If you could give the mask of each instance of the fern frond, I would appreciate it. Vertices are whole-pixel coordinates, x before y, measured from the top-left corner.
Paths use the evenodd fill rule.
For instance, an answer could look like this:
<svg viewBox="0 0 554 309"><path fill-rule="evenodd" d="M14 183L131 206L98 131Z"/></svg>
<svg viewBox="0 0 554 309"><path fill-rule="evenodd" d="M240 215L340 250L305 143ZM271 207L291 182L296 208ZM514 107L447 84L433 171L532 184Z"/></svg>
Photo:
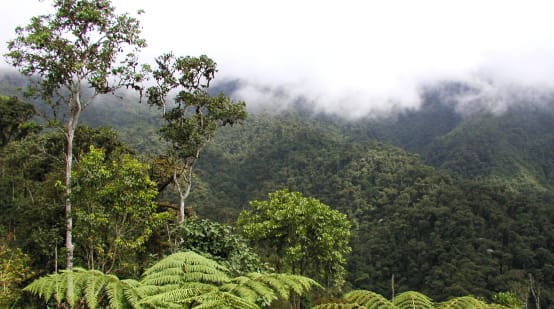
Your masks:
<svg viewBox="0 0 554 309"><path fill-rule="evenodd" d="M371 291L363 290L354 290L344 295L343 299L351 304L356 304L371 309L390 309L395 308L392 302L391 302L379 294Z"/></svg>
<svg viewBox="0 0 554 309"><path fill-rule="evenodd" d="M65 301L73 308L77 302L84 302L90 309L98 308L100 302L105 296L109 301L111 308L124 308L128 307L127 298L125 294L126 290L132 291L135 287L113 275L108 275L96 270L87 270L75 267L73 271L65 271L40 278L34 281L23 290L43 298L47 304L53 298L57 304L61 304Z"/></svg>
<svg viewBox="0 0 554 309"><path fill-rule="evenodd" d="M131 279L127 279L125 280L121 280L121 282L124 286L124 294L125 298L130 305L134 308L142 308L141 304L140 306L140 301L144 295L139 293L139 287L141 287L141 285L139 281Z"/></svg>
<svg viewBox="0 0 554 309"><path fill-rule="evenodd" d="M191 303L196 296L210 292L210 291L195 289L197 288L183 288L177 287L164 292L158 293L145 297L138 303L151 305L157 308L160 307L179 307L183 304Z"/></svg>
<svg viewBox="0 0 554 309"><path fill-rule="evenodd" d="M434 307L432 300L424 294L414 291L408 291L397 295L393 300L393 304L399 309L433 309Z"/></svg>
<svg viewBox="0 0 554 309"><path fill-rule="evenodd" d="M325 304L322 304L312 307L312 309L366 309L367 307L361 305L355 304L351 304L333 303L329 303Z"/></svg>
<svg viewBox="0 0 554 309"><path fill-rule="evenodd" d="M200 295L194 298L195 302L200 303L192 308L198 309L211 308L219 308L242 309L259 309L259 307L254 303L246 300L240 297L226 292L218 291L213 291L213 292Z"/></svg>
<svg viewBox="0 0 554 309"><path fill-rule="evenodd" d="M490 308L490 306L479 300L473 297L469 296L462 297L457 297L444 302L438 304L435 308L442 309L467 309L465 308L483 309Z"/></svg>
<svg viewBox="0 0 554 309"><path fill-rule="evenodd" d="M232 282L225 284L219 288L223 291L228 292L250 302L258 303L260 301L268 303L277 298L276 293L273 289L260 279L262 275L257 273L254 273L243 276L240 276L232 279Z"/></svg>
<svg viewBox="0 0 554 309"><path fill-rule="evenodd" d="M23 290L44 299L47 304L53 297L59 303L60 295L59 289L61 285L59 281L63 279L60 274L52 274L44 277L39 278L35 280L30 284L26 286ZM62 294L61 299L64 299Z"/></svg>
<svg viewBox="0 0 554 309"><path fill-rule="evenodd" d="M110 307L114 309L123 309L125 305L126 299L121 282L117 281L112 281L106 285L106 293L108 296Z"/></svg>
<svg viewBox="0 0 554 309"><path fill-rule="evenodd" d="M147 270L145 272L141 282L147 285L158 285L175 284L181 282L201 282L219 284L229 281L226 268L218 263L191 251L179 252L166 257L158 262Z"/></svg>
<svg viewBox="0 0 554 309"><path fill-rule="evenodd" d="M298 275L282 274L267 274L260 277L259 280L265 282L277 292L278 292L277 296L283 299L287 299L292 291L301 296L308 292L311 288L316 287L322 288L322 286L314 280L310 278Z"/></svg>
<svg viewBox="0 0 554 309"><path fill-rule="evenodd" d="M220 289L233 295L240 297L249 302L260 304L269 304L274 300L280 298L287 301L292 291L299 295L303 295L308 291L314 287L321 287L317 282L309 278L297 275L281 274L270 274L250 273L246 275L234 278L228 283L221 286Z"/></svg>
<svg viewBox="0 0 554 309"><path fill-rule="evenodd" d="M99 276L94 276L90 275L92 276L86 277L86 281L84 291L84 297L88 305L92 309L94 309L98 307L99 300L101 296L101 292L106 284L106 280L98 280Z"/></svg>

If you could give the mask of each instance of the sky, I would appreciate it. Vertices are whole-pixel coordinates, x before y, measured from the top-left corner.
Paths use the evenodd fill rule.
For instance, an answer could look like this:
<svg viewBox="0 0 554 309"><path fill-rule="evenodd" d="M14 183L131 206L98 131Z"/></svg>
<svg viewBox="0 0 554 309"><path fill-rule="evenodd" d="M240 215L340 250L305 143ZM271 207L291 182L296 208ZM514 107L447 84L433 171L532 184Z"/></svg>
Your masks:
<svg viewBox="0 0 554 309"><path fill-rule="evenodd" d="M264 104L275 107L282 107L301 96L316 104L320 110L354 116L388 111L396 107L418 107L421 86L443 80L463 80L475 85L502 102L511 99L502 89L554 89L554 1L440 0L335 1L287 0L273 1L229 0L112 0L119 12L133 13L142 8L146 12L139 17L143 26L143 35L149 45L141 56L145 63L164 52L172 51L178 55L207 55L218 63L220 80L239 78L247 85L234 94L249 104ZM46 0L2 0L0 15L0 41L5 42L14 36L14 28L18 25L26 25L32 16L51 11L51 2ZM6 44L0 44L0 53L6 53Z"/></svg>

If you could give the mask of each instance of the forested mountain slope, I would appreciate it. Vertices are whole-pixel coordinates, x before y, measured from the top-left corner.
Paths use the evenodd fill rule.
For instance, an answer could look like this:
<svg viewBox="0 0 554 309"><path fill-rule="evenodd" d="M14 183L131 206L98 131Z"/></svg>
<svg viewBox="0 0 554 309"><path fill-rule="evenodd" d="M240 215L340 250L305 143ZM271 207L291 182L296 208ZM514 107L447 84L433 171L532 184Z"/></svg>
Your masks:
<svg viewBox="0 0 554 309"><path fill-rule="evenodd" d="M463 84L453 83L443 83L422 92L422 106L416 110L408 110L380 121L370 121L365 119L343 126L345 135L351 136L355 141L364 142L377 139L396 145L411 152L418 153L425 162L437 168L441 168L458 177L468 179L477 179L505 183L515 187L529 186L541 189L552 189L553 181L552 166L554 143L554 100L546 96L543 101L536 101L535 96L517 98L506 107L505 111L493 113L476 101L471 112L463 112L458 100L472 90Z"/></svg>
<svg viewBox="0 0 554 309"><path fill-rule="evenodd" d="M316 198L348 215L354 227L348 280L353 287L372 290L385 294L390 293L390 279L394 274L398 290L418 289L436 298L446 295L490 295L490 291L516 290L524 293L531 273L547 286L553 281L554 250L554 196L551 191L532 186L519 186L517 190L501 181L496 183L459 178L425 164L419 156L380 142L357 143L340 134L336 127L317 128L323 124L314 119L308 120L292 114L277 116L252 116L248 123L220 136L221 142L213 144L206 152L200 167L199 177L206 183L202 188L214 193L204 193L211 198L196 206L202 214L228 219L232 216L232 210L239 211L249 200L263 198L264 194L276 189L288 188ZM210 205L205 211L202 205Z"/></svg>
<svg viewBox="0 0 554 309"><path fill-rule="evenodd" d="M539 286L546 304L554 304L554 109L549 101L540 106L516 104L499 114L487 112L460 113L455 97L467 90L461 84L440 88L431 88L422 93L423 102L420 109L403 111L385 118L345 120L332 115L311 114L309 107L280 113L253 113L243 125L223 128L209 146L203 150L195 170L196 174L191 195L187 202L200 216L232 223L251 200L265 198L269 192L285 188L315 198L347 215L352 224L352 251L348 266L347 287L368 289L390 297L392 276L398 291L418 290L438 300L468 294L486 297L500 291L510 291L524 295L532 283ZM112 126L143 158L157 152L162 145L157 138L159 112L137 104L137 99L103 101L95 104L83 118L84 124ZM1 82L0 89L11 89L6 82Z"/></svg>

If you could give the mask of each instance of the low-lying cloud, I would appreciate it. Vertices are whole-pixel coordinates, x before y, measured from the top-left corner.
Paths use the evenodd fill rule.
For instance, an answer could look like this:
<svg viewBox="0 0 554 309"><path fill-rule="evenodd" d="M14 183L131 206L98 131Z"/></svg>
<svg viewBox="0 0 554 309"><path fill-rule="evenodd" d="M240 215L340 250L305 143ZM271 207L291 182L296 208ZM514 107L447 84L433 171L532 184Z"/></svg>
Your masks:
<svg viewBox="0 0 554 309"><path fill-rule="evenodd" d="M533 95L536 102L545 99L554 87L554 20L551 16L554 4L546 0L519 1L491 0L444 1L438 0L404 1L400 0L382 1L301 1L287 0L267 2L250 0L176 1L138 1L112 0L119 12L134 12L142 8L147 13L139 16L148 45L142 56L145 63L162 53L172 51L178 55L208 55L220 65L217 80L241 80L240 86L234 93L235 97L245 100L252 110L280 110L300 100L313 104L316 111L340 114L348 118L384 114L403 108L417 108L421 103L421 88L443 80L464 81L481 90L459 99L459 110L468 112L480 103L495 112L501 112L523 95ZM0 12L1 41L12 39L14 26L27 24L37 10L16 9ZM19 0L17 6L21 8L34 8L37 0Z"/></svg>

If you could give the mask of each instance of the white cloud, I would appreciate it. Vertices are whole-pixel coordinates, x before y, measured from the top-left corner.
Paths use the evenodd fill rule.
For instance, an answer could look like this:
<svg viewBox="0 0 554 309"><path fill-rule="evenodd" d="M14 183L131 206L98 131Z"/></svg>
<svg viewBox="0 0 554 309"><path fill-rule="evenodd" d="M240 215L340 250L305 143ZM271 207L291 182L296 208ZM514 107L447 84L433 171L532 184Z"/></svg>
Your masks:
<svg viewBox="0 0 554 309"><path fill-rule="evenodd" d="M149 46L144 55L148 59L170 50L183 55L207 54L219 63L221 78L240 78L255 84L239 93L252 104L262 101L289 100L301 96L318 103L319 109L335 112L347 111L353 115L389 109L391 105L414 106L418 104L418 88L422 83L445 79L470 79L476 75L485 75L505 85L518 84L536 87L554 87L554 20L550 15L554 8L552 1L467 0L463 1L425 0L356 1L352 0L332 1L291 0L269 1L240 0L182 1L161 0L153 1L113 0L114 4L122 11L133 12L142 7L147 12L140 17ZM24 24L48 5L32 0L20 0L6 3L0 15L0 37L4 42L11 37L16 24ZM289 90L287 97L279 96L264 99L264 92L253 93L267 86Z"/></svg>

